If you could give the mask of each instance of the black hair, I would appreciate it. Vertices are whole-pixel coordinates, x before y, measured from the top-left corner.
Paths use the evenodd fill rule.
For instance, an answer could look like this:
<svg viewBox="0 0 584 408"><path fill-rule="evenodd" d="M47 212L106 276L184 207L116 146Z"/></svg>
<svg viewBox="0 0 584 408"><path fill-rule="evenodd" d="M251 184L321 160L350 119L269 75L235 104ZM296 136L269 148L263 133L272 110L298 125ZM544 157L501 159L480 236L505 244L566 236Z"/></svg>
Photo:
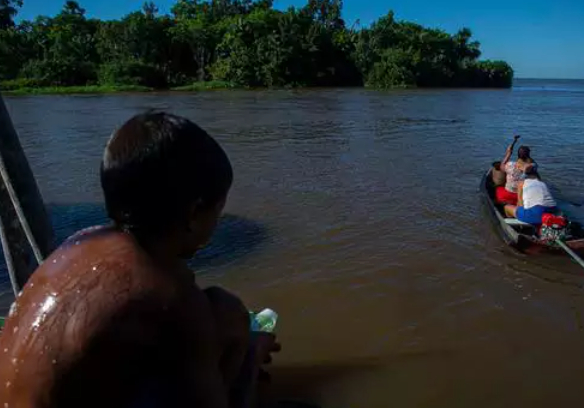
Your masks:
<svg viewBox="0 0 584 408"><path fill-rule="evenodd" d="M539 178L539 175L537 170L537 166L531 164L524 168L524 174L527 176L534 176Z"/></svg>
<svg viewBox="0 0 584 408"><path fill-rule="evenodd" d="M526 146L520 146L517 153L518 153L518 158L525 161L531 158L530 155L530 148Z"/></svg>
<svg viewBox="0 0 584 408"><path fill-rule="evenodd" d="M162 112L150 111L131 118L113 134L106 147L101 166L101 182L108 216L119 226L134 232L150 234L163 232L171 226L186 219L189 207L197 203L201 209L211 208L225 197L231 185L233 177L232 167L226 154L217 142L196 124L184 118Z"/></svg>

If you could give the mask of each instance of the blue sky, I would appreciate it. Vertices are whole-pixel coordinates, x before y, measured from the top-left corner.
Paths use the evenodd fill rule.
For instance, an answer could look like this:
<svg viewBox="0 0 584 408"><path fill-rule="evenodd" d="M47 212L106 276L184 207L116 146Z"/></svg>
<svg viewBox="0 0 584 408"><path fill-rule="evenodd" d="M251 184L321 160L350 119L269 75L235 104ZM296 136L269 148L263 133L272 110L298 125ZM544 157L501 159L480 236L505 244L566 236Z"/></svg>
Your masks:
<svg viewBox="0 0 584 408"><path fill-rule="evenodd" d="M382 0L344 0L344 17L350 24L359 19L362 24L368 24L386 13L390 8L394 10L397 19L403 19L452 32L463 26L471 28L476 39L481 42L484 58L506 60L513 66L519 78L584 78L584 0L394 0L390 2ZM141 7L143 0L78 0L82 7L86 9L89 16L105 19L118 18ZM53 15L59 11L64 1L50 0L24 0L24 6L20 12L19 18L31 19L40 14ZM306 0L275 0L275 7L284 9L291 5L302 6ZM155 0L162 13L168 12L175 0Z"/></svg>

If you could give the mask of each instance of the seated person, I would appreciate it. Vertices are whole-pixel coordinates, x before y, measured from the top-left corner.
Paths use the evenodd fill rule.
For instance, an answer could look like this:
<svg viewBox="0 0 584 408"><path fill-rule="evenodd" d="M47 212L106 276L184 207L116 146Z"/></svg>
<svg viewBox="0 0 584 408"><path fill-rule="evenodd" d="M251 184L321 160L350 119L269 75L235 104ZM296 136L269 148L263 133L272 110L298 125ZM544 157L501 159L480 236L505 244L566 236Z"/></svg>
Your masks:
<svg viewBox="0 0 584 408"><path fill-rule="evenodd" d="M530 149L526 146L521 146L518 150L518 157L517 161L510 161L513 149L514 146L519 137L516 136L515 140L508 148L505 156L501 163L500 167L506 174L506 183L504 187L500 186L496 188L496 201L499 203L506 204L517 205L518 197L517 193L518 189L518 183L523 179L523 170L527 164L535 164L530 155Z"/></svg>
<svg viewBox="0 0 584 408"><path fill-rule="evenodd" d="M515 217L520 221L534 225L540 225L542 222L542 216L546 213L552 213L556 211L556 203L546 184L540 180L537 172L535 166L530 164L526 166L524 172L525 180L519 183L519 193L518 206L508 205L505 206L505 214L509 217Z"/></svg>
<svg viewBox="0 0 584 408"><path fill-rule="evenodd" d="M269 362L271 352L279 349L272 335L257 332L251 340L248 311L237 297L220 288L200 289L192 272L187 268L186 260L209 239L225 204L233 175L227 155L213 138L189 120L169 114L150 112L132 118L113 134L106 147L101 167L101 181L108 213L114 224L108 227L93 227L73 236L45 260L33 274L15 303L0 339L0 399L5 407L84 408L203 407L208 408L248 407L253 403L255 386L263 363Z"/></svg>
<svg viewBox="0 0 584 408"><path fill-rule="evenodd" d="M507 178L506 172L504 172L501 168L501 161L497 161L492 164L491 175L493 183L495 187L500 187L505 186L506 182L506 176Z"/></svg>

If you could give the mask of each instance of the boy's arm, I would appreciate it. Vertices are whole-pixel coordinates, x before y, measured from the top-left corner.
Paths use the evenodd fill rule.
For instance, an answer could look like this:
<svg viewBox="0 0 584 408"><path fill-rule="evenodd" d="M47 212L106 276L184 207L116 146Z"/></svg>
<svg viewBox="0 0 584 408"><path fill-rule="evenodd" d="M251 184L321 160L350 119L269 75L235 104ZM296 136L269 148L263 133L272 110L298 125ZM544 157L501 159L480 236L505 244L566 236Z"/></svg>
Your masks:
<svg viewBox="0 0 584 408"><path fill-rule="evenodd" d="M187 299L177 306L182 309L177 310L177 331L185 336L177 341L179 346L174 352L183 355L186 368L184 382L185 386L183 402L185 408L203 407L216 408L230 408L228 387L225 383L220 369L221 347L210 306L202 291L196 289L191 299Z"/></svg>

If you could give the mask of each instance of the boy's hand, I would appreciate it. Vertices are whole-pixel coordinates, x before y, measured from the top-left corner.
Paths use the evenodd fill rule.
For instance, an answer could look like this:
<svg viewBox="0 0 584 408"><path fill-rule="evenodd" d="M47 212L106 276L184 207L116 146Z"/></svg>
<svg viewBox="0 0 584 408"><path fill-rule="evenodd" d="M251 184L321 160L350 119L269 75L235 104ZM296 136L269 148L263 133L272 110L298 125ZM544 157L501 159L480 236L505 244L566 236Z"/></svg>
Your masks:
<svg viewBox="0 0 584 408"><path fill-rule="evenodd" d="M273 333L259 332L254 332L252 335L252 343L255 350L255 363L258 367L262 365L271 363L272 359L271 353L278 353L281 349L281 345L276 342L276 337Z"/></svg>
<svg viewBox="0 0 584 408"><path fill-rule="evenodd" d="M267 384L271 383L271 377L269 373L262 368L262 365L270 364L272 361L272 353L278 353L281 349L281 345L276 342L276 337L273 333L259 332L253 332L252 337L252 342L255 353L255 364L258 369L258 381Z"/></svg>

